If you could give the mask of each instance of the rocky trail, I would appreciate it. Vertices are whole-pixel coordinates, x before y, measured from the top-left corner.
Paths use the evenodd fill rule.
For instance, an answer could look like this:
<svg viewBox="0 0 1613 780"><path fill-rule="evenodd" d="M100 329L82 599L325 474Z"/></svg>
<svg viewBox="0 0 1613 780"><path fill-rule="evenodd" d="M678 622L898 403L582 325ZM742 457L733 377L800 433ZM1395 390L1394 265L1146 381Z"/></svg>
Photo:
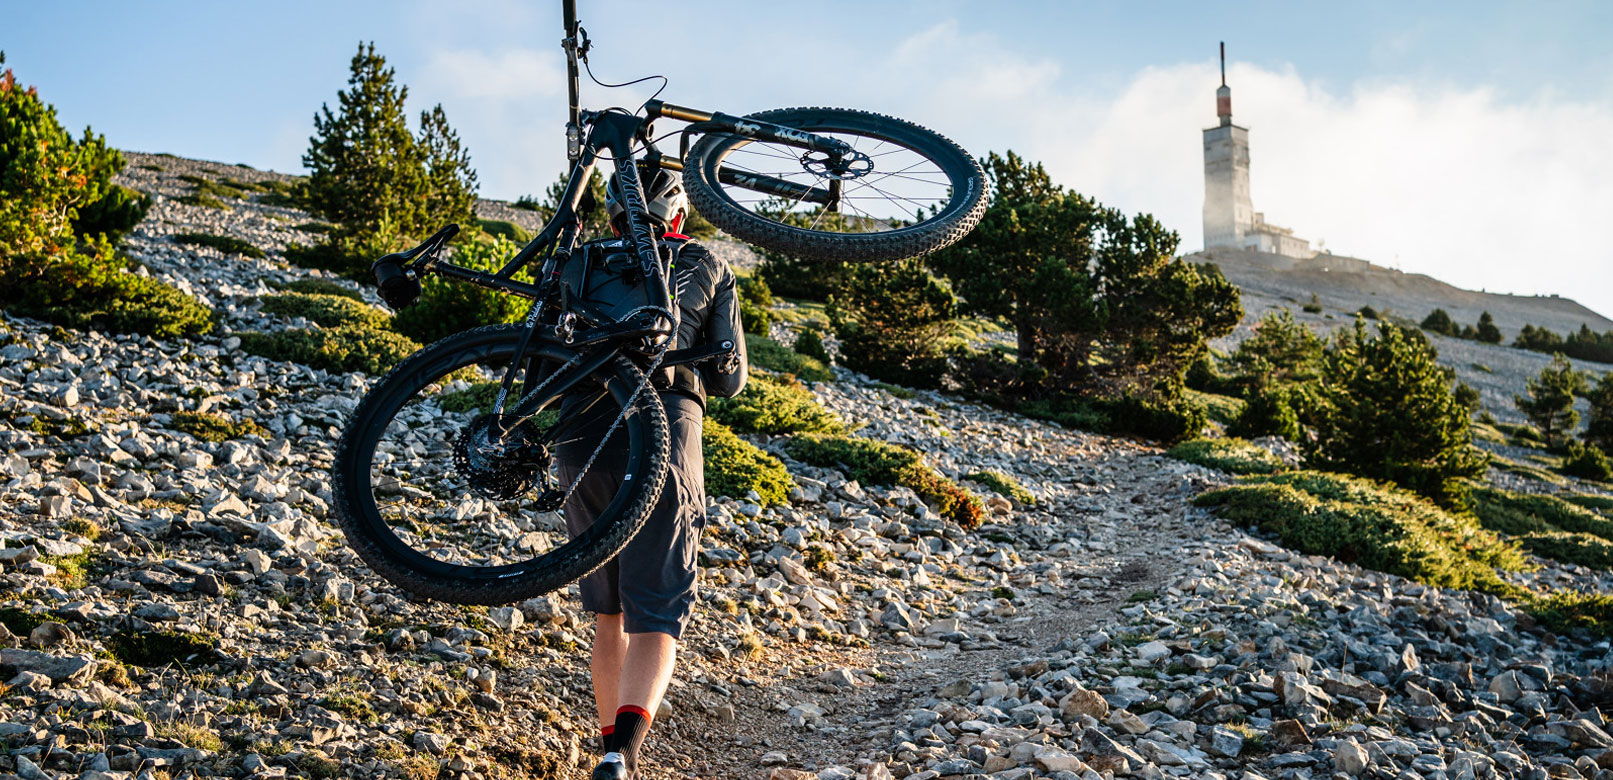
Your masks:
<svg viewBox="0 0 1613 780"><path fill-rule="evenodd" d="M1277 547L1192 506L1191 497L1232 477L1166 458L1152 446L1065 429L927 392L900 394L844 371L811 391L861 435L914 447L949 478L996 468L1027 486L1034 504L991 496L988 522L969 532L941 519L909 490L860 485L833 471L785 459L796 485L786 506L713 498L701 555L701 602L680 654L680 670L646 748L655 778L1103 780L1107 778L1612 778L1610 643L1544 632L1527 614L1489 596L1435 588ZM195 292L221 313L220 331L190 342L81 333L0 317L0 705L0 776L40 780L188 780L192 778L583 778L597 748L586 666L590 629L572 590L492 610L413 602L369 572L345 546L329 515L331 446L370 379L244 354L237 333L307 325L262 312L259 297L310 272L288 266L280 253L290 242L312 242L305 214L240 198L229 212L181 204L182 176L256 178L276 175L164 156L133 155L125 182L159 197L127 247L151 272ZM232 236L267 250L260 260L172 242L184 230ZM1539 581L1606 588L1608 574L1540 560ZM180 412L221 413L244 432L213 438L183 429ZM784 458L779 440L748 438Z"/></svg>

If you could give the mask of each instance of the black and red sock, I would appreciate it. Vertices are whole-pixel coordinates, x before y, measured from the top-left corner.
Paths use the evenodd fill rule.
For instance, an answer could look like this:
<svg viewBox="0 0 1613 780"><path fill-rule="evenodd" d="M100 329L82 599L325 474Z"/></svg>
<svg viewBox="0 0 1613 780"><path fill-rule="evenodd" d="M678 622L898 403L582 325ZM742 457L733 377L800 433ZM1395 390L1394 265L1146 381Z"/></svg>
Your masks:
<svg viewBox="0 0 1613 780"><path fill-rule="evenodd" d="M614 725L605 725L601 727L601 737L603 752L607 753L616 751L614 736Z"/></svg>
<svg viewBox="0 0 1613 780"><path fill-rule="evenodd" d="M638 756L640 748L651 724L651 715L643 708L627 704L618 709L613 731L614 739L614 750L622 754L629 769L635 769L638 765Z"/></svg>

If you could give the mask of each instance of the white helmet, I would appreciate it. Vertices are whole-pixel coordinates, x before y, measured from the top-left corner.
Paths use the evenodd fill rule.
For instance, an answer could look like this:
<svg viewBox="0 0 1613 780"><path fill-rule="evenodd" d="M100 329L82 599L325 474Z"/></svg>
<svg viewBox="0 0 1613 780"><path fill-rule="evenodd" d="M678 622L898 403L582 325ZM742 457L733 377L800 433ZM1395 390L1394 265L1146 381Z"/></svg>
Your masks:
<svg viewBox="0 0 1613 780"><path fill-rule="evenodd" d="M656 167L653 173L646 176L641 165L640 172L647 213L666 229L674 232L680 229L688 210L688 201L679 172ZM609 217L612 221L624 213L625 209L617 176L613 174L606 185L606 206Z"/></svg>

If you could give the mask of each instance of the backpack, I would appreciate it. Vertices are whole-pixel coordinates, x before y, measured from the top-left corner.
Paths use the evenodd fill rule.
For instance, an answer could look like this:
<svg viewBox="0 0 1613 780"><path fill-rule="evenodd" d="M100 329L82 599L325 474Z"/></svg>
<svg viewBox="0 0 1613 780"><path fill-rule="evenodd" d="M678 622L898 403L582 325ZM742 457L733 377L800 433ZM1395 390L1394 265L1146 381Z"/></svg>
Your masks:
<svg viewBox="0 0 1613 780"><path fill-rule="evenodd" d="M638 258L629 251L626 240L615 239L587 243L577 248L563 271L562 283L573 307L598 324L618 321L637 308L652 305L650 289L639 266Z"/></svg>

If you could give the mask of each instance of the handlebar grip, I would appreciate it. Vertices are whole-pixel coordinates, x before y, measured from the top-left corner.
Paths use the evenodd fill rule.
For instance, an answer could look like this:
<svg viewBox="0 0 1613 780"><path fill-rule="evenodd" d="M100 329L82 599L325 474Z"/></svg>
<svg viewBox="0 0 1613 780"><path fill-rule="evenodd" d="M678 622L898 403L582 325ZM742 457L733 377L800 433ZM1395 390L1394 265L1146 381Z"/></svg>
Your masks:
<svg viewBox="0 0 1613 780"><path fill-rule="evenodd" d="M383 258L375 263L374 270L380 296L387 305L394 310L401 310L415 301L421 293L421 282L406 272L399 261Z"/></svg>

